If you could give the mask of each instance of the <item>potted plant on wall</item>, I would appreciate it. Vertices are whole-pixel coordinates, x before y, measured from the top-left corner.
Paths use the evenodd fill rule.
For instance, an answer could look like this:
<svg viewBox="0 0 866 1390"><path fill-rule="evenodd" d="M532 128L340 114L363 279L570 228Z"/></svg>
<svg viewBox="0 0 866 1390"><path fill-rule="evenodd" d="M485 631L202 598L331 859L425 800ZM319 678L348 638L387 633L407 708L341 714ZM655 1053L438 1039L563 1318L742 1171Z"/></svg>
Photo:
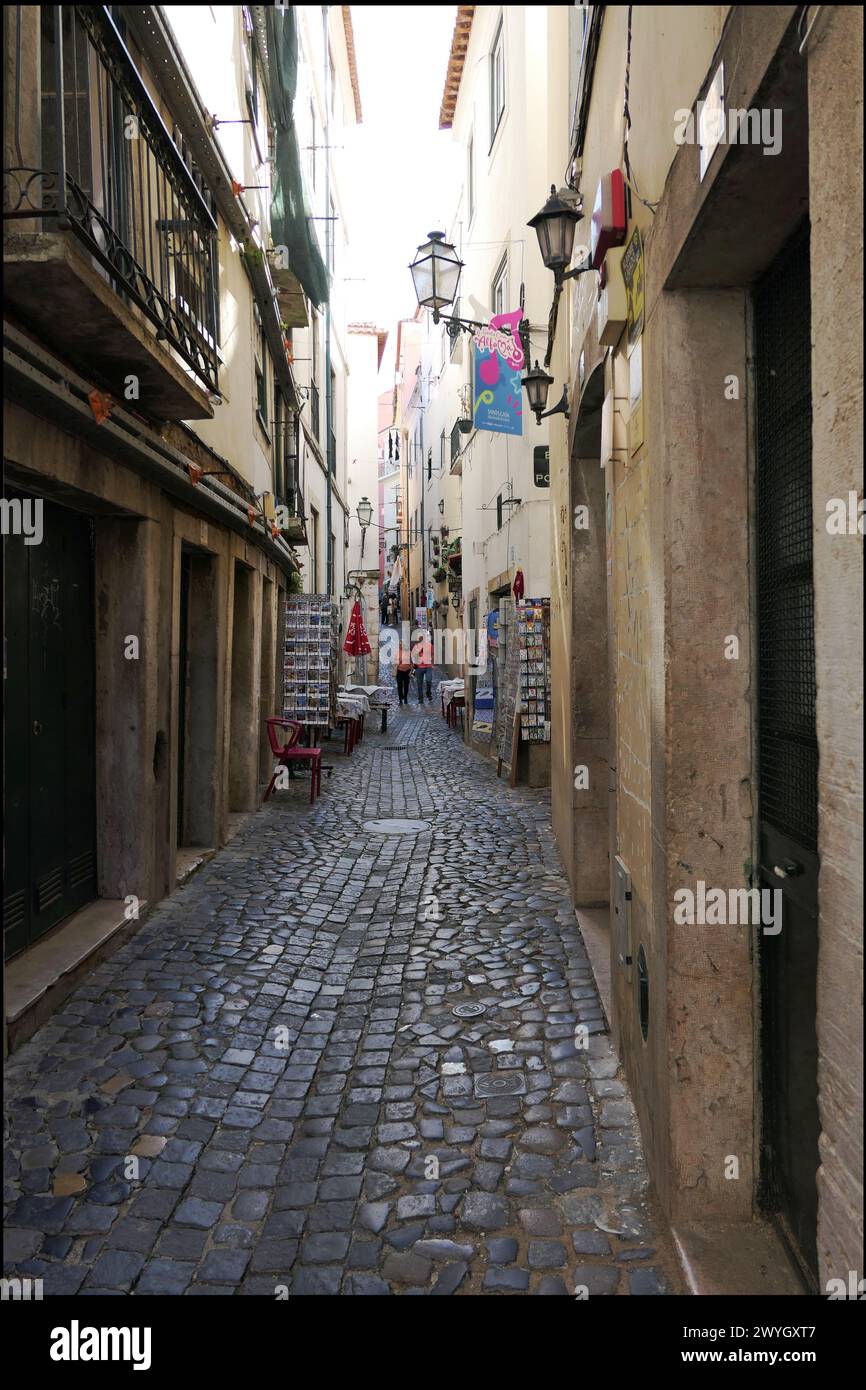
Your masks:
<svg viewBox="0 0 866 1390"><path fill-rule="evenodd" d="M433 577L436 582L440 583L446 580L448 576L448 572L445 566L440 564L435 568Z"/></svg>

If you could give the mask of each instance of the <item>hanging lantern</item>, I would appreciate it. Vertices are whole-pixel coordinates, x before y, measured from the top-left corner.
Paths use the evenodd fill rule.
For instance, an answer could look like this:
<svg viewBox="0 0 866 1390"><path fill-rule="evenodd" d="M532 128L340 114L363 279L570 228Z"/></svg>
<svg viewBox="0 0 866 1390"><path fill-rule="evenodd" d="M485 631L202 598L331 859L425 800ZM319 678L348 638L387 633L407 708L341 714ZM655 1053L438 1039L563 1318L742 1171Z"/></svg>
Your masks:
<svg viewBox="0 0 866 1390"><path fill-rule="evenodd" d="M416 295L419 305L432 310L434 322L438 324L440 310L454 302L463 265L456 253L454 246L446 241L443 231L436 231L428 234L427 242L418 247L415 260L410 267Z"/></svg>
<svg viewBox="0 0 866 1390"><path fill-rule="evenodd" d="M551 185L550 197L545 205L528 223L536 232L543 262L546 268L553 271L557 282L561 280L571 261L577 224L582 220L582 213L578 211L567 189L557 192L555 185Z"/></svg>

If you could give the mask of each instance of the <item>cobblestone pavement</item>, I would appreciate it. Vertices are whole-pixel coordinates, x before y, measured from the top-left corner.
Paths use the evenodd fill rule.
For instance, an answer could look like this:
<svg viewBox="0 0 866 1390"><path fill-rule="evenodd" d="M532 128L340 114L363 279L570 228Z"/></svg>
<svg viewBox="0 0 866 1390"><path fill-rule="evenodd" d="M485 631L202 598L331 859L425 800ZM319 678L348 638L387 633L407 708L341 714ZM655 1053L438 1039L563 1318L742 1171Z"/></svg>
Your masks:
<svg viewBox="0 0 866 1390"><path fill-rule="evenodd" d="M332 775L313 809L300 779L244 824L231 844L153 912L134 937L89 976L55 1016L7 1062L6 1273L43 1277L45 1293L216 1294L439 1294L654 1294L678 1291L674 1266L652 1209L634 1112L611 1045L551 834L548 792L508 787L441 720L439 702L420 710L395 712L385 737L374 720L349 761L334 745ZM365 833L365 820L394 816L429 822L415 834ZM574 1042L577 1024L587 1029L588 1047Z"/></svg>

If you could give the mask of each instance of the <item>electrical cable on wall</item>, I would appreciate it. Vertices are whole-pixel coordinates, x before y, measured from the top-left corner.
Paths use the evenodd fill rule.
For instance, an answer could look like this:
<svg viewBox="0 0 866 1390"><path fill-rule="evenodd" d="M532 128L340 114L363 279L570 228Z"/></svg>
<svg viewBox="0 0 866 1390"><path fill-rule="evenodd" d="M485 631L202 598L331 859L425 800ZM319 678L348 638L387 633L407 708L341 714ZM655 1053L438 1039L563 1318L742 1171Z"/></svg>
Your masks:
<svg viewBox="0 0 866 1390"><path fill-rule="evenodd" d="M632 171L628 146L628 135L631 128L631 121L629 105L630 71L632 35L632 19L633 5L628 7L627 24L627 48L623 108L623 127L622 160L625 182L636 198L655 215L659 200L652 202L642 197L638 189L636 177Z"/></svg>

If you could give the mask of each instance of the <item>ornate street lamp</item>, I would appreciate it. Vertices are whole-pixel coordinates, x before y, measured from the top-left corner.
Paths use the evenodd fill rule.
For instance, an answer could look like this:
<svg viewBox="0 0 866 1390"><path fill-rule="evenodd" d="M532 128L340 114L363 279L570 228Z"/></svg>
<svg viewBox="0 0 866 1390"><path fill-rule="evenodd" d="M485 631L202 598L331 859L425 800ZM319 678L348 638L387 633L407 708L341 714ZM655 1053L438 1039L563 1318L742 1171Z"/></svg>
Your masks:
<svg viewBox="0 0 866 1390"><path fill-rule="evenodd" d="M546 268L553 271L557 285L593 267L584 265L568 271L572 256L576 229L583 216L574 203L570 190L564 188L557 192L555 185L551 185L550 197L544 207L526 224L535 229L543 262Z"/></svg>
<svg viewBox="0 0 866 1390"><path fill-rule="evenodd" d="M554 378L547 374L536 359L535 366L522 379L522 384L526 389L530 408L536 416L536 421L540 426L541 420L558 413L562 413L569 419L567 388L563 386L563 394L558 404L549 411L545 410L550 386L553 384Z"/></svg>
<svg viewBox="0 0 866 1390"><path fill-rule="evenodd" d="M416 257L410 268L419 305L433 310L434 322L439 323L440 310L454 302L463 265L453 246L445 240L443 232L435 231L429 233L427 242L418 247Z"/></svg>
<svg viewBox="0 0 866 1390"><path fill-rule="evenodd" d="M362 530L361 541L361 558L363 558L366 533L366 529L370 526L373 515L373 507L366 495L360 501L357 508L356 515Z"/></svg>
<svg viewBox="0 0 866 1390"><path fill-rule="evenodd" d="M443 318L448 325L449 335L455 336L461 329L468 332L485 325L453 315L442 315L441 310L454 302L464 263L460 260L453 245L447 242L442 231L433 231L428 234L428 240L417 248L416 258L409 268L412 276L417 300L420 306L432 310L433 322L438 324Z"/></svg>

